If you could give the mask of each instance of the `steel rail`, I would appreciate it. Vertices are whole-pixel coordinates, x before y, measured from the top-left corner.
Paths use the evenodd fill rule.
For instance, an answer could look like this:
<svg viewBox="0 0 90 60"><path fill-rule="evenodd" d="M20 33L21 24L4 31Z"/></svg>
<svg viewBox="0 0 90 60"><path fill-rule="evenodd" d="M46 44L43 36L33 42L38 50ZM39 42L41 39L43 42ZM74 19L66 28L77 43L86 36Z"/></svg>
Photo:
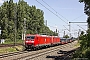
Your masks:
<svg viewBox="0 0 90 60"><path fill-rule="evenodd" d="M40 51L31 55L26 56L18 58L18 60L24 60L22 59L28 60L41 56L49 53L57 51L66 47L71 46L69 44L65 44L65 45L58 46L50 49L48 49L44 51Z"/></svg>
<svg viewBox="0 0 90 60"><path fill-rule="evenodd" d="M51 52L59 50L66 47L70 46L71 43L67 43L69 44L61 45L57 46L44 49L35 51L29 51L31 52L26 51L22 51L14 52L15 53L11 52L13 53L4 54L0 54L0 60L8 60L6 59L12 60L18 60L19 58L19 60L23 58L24 59L25 58L30 59L31 58L31 59L35 57L41 56L41 55L50 53ZM33 57L28 58L26 58L30 56L31 56ZM73 42L72 41L72 43L73 43ZM10 58L11 59L9 59L9 58Z"/></svg>

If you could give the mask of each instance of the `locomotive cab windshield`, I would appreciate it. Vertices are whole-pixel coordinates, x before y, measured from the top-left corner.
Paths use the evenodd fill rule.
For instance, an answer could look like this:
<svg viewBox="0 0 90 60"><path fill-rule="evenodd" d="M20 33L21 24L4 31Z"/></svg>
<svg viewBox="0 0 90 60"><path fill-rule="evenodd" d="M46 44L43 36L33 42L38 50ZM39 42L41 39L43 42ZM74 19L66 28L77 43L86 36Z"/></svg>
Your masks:
<svg viewBox="0 0 90 60"><path fill-rule="evenodd" d="M26 36L26 40L31 40L35 39L35 36Z"/></svg>

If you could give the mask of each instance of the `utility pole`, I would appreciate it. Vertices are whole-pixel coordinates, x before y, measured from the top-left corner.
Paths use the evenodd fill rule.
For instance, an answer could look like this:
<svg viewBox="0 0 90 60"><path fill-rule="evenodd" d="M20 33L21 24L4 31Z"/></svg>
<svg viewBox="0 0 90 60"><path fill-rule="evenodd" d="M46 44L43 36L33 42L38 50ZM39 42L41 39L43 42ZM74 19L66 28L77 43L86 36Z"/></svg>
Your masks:
<svg viewBox="0 0 90 60"><path fill-rule="evenodd" d="M64 37L65 35L65 30L64 32Z"/></svg>
<svg viewBox="0 0 90 60"><path fill-rule="evenodd" d="M38 27L36 23L36 34L38 34L37 27Z"/></svg>
<svg viewBox="0 0 90 60"><path fill-rule="evenodd" d="M26 18L24 18L24 25L23 36L23 43L25 46L25 42L26 30Z"/></svg>
<svg viewBox="0 0 90 60"><path fill-rule="evenodd" d="M71 30L70 21L69 23L69 32L71 38Z"/></svg>
<svg viewBox="0 0 90 60"><path fill-rule="evenodd" d="M16 45L16 18L15 21L15 38L14 45Z"/></svg>
<svg viewBox="0 0 90 60"><path fill-rule="evenodd" d="M79 42L79 38L81 30L81 29L79 29L78 34L78 40Z"/></svg>
<svg viewBox="0 0 90 60"><path fill-rule="evenodd" d="M16 45L16 36L17 30L16 32L17 27L16 29L17 21L17 16L16 18L17 14L17 10L16 12L17 8L18 7L13 8L16 9L14 11L15 15L14 17L15 19L14 20L15 24L14 22L15 30L15 36L14 45Z"/></svg>
<svg viewBox="0 0 90 60"><path fill-rule="evenodd" d="M46 27L47 25L47 19L46 21Z"/></svg>
<svg viewBox="0 0 90 60"><path fill-rule="evenodd" d="M0 40L1 38L1 26L0 28Z"/></svg>
<svg viewBox="0 0 90 60"><path fill-rule="evenodd" d="M58 31L58 37L59 35L59 29Z"/></svg>
<svg viewBox="0 0 90 60"><path fill-rule="evenodd" d="M26 18L24 18L24 39L25 41L26 29Z"/></svg>
<svg viewBox="0 0 90 60"><path fill-rule="evenodd" d="M69 31L70 29L70 23L88 23L86 22L69 22ZM80 28L78 34L78 38L79 40L79 36ZM78 26L80 27L79 24Z"/></svg>
<svg viewBox="0 0 90 60"><path fill-rule="evenodd" d="M46 27L47 28L47 19L45 23ZM47 29L46 30L46 36L47 34Z"/></svg>
<svg viewBox="0 0 90 60"><path fill-rule="evenodd" d="M24 18L24 21L22 33L22 40L25 40L26 28L26 18Z"/></svg>
<svg viewBox="0 0 90 60"><path fill-rule="evenodd" d="M1 26L0 28L0 35L1 33Z"/></svg>

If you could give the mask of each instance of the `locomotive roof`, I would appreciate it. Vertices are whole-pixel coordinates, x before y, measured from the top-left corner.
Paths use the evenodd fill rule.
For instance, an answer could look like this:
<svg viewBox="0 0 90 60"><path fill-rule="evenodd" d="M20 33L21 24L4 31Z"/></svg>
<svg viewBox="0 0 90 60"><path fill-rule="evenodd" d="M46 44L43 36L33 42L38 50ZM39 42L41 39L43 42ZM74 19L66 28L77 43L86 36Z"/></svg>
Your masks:
<svg viewBox="0 0 90 60"><path fill-rule="evenodd" d="M48 37L52 37L48 35L43 35L37 34L26 34L26 36L39 36ZM59 37L57 36L52 36L55 37Z"/></svg>

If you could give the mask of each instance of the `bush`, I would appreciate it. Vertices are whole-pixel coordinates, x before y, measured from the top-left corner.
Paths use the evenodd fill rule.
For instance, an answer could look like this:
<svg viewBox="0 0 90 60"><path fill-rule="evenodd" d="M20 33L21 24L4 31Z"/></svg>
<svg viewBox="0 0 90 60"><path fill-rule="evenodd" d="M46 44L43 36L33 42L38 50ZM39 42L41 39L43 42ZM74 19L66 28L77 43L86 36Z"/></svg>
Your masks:
<svg viewBox="0 0 90 60"><path fill-rule="evenodd" d="M88 49L85 54L86 58L88 58L90 60L90 49Z"/></svg>

